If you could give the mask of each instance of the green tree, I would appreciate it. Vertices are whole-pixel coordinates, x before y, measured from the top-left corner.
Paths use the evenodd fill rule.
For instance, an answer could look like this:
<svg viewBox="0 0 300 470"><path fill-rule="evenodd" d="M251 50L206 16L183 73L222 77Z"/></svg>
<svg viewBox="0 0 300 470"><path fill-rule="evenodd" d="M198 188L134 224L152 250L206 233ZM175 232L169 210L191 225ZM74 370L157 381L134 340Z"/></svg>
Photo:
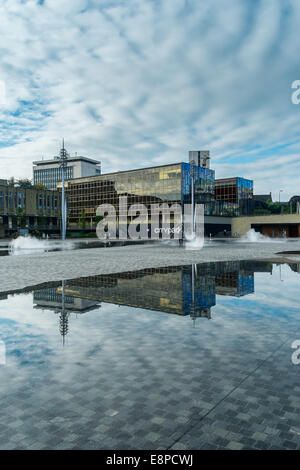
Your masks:
<svg viewBox="0 0 300 470"><path fill-rule="evenodd" d="M258 215L256 216L263 215L270 215L270 211L267 209L261 208L256 209L254 211L254 215Z"/></svg>
<svg viewBox="0 0 300 470"><path fill-rule="evenodd" d="M86 214L84 210L82 210L79 215L79 219L78 223L81 228L84 229L86 226Z"/></svg>
<svg viewBox="0 0 300 470"><path fill-rule="evenodd" d="M16 224L18 228L25 228L26 224L26 216L25 212L23 208L17 208L17 209L14 215L13 216L13 220L15 224Z"/></svg>
<svg viewBox="0 0 300 470"><path fill-rule="evenodd" d="M281 212L281 204L279 202L275 202L273 203L269 200L266 201L267 208L271 214L280 214Z"/></svg>
<svg viewBox="0 0 300 470"><path fill-rule="evenodd" d="M285 205L283 209L283 213L286 214L291 214L292 212L292 208L290 204L286 205Z"/></svg>
<svg viewBox="0 0 300 470"><path fill-rule="evenodd" d="M19 179L17 182L18 187L22 188L23 189L29 189L33 187L31 180L29 179L23 178L25 179Z"/></svg>
<svg viewBox="0 0 300 470"><path fill-rule="evenodd" d="M37 189L47 189L45 185L43 183L39 182L37 182L33 187Z"/></svg>

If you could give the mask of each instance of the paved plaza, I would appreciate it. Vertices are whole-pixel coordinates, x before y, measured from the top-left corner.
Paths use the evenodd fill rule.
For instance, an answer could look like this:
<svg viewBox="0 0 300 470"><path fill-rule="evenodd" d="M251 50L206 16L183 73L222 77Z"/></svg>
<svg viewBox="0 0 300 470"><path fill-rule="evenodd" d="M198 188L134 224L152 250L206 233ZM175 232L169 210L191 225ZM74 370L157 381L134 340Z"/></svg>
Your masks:
<svg viewBox="0 0 300 470"><path fill-rule="evenodd" d="M285 289L280 298L285 304L284 311L273 303L281 282L275 267L272 276L268 273L258 273L255 293L239 298L219 296L212 312L212 319L198 318L194 325L190 317L105 303L92 311L79 315L71 314L65 347L59 332L59 317L52 310L34 310L32 293L11 296L0 302L0 315L2 319L2 336L6 338L8 354L6 366L0 367L1 378L0 397L0 449L252 449L300 449L300 365L294 365L291 360L291 343L300 336L299 317L299 274L283 266L282 273Z"/></svg>
<svg viewBox="0 0 300 470"><path fill-rule="evenodd" d="M8 256L1 258L0 282L0 291L18 289L44 282L75 278L100 274L116 273L155 267L174 266L213 261L222 261L256 259L275 259L282 260L282 256L277 256L276 253L291 250L300 252L300 241L286 241L265 243L213 242L208 244L201 250L187 249L183 247L179 247L177 243L160 242L156 244L134 244L120 247L94 248L41 253L30 253L30 255Z"/></svg>

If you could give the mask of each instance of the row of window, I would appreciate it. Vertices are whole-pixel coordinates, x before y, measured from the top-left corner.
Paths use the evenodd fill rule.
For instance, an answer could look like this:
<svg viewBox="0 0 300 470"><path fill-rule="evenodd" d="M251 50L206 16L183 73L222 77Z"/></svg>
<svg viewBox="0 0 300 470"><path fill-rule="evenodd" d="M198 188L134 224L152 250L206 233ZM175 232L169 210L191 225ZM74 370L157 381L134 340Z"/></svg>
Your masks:
<svg viewBox="0 0 300 470"><path fill-rule="evenodd" d="M53 168L49 169L35 169L34 172L34 184L41 183L50 189L56 189L56 187L57 183L62 181L62 169L60 168ZM67 167L65 171L65 177L68 181L69 180L73 178L73 167Z"/></svg>
<svg viewBox="0 0 300 470"><path fill-rule="evenodd" d="M0 209L4 209L5 207L9 209L20 208L25 208L26 206L26 197L25 193L18 192L8 192L0 191Z"/></svg>
<svg viewBox="0 0 300 470"><path fill-rule="evenodd" d="M8 209L14 210L18 208L26 209L26 193L9 191L8 192L0 191L0 209ZM40 209L57 210L59 205L60 197L56 194L36 193L36 209Z"/></svg>
<svg viewBox="0 0 300 470"><path fill-rule="evenodd" d="M36 196L36 209L46 209L51 210L51 209L56 211L58 208L58 204L61 199L58 200L58 195L56 194L51 195L49 194L45 194L37 193Z"/></svg>

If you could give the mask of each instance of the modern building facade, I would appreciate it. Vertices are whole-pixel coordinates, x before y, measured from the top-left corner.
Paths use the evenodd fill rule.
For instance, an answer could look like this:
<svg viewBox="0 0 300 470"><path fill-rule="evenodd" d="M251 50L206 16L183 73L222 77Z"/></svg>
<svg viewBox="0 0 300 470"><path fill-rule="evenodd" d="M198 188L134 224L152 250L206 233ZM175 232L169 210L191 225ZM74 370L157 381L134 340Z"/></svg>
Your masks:
<svg viewBox="0 0 300 470"><path fill-rule="evenodd" d="M119 196L126 196L128 206L140 203L147 206L148 212L148 224L151 220L150 215L154 213L152 205L166 203L170 206L178 202L183 208L185 204L191 204L191 164L182 162L172 164L99 175L94 177L71 179L66 184L66 193L68 204L68 221L70 227L77 225L80 218L84 216L91 227L95 219L97 207L103 204L111 204L115 207L117 217L120 217L119 204ZM215 195L215 171L206 167L195 165L193 169L194 173L194 187L195 203L204 205L205 216L238 216L241 206L240 201L244 196L244 185L239 191L238 195L233 202L225 198L216 200ZM158 213L153 215L163 218L163 210L157 208ZM133 218L128 217L127 223L131 222ZM247 194L250 199L251 190ZM209 165L206 159L204 164ZM201 155L199 160L201 164Z"/></svg>
<svg viewBox="0 0 300 470"><path fill-rule="evenodd" d="M239 215L250 215L253 211L253 181L251 180L239 177L235 177L231 178L215 179L215 200L220 201L228 202L233 204L237 204L239 208Z"/></svg>
<svg viewBox="0 0 300 470"><path fill-rule="evenodd" d="M27 229L29 232L37 230L49 233L59 231L59 223L61 199L58 192L45 189L35 188L23 188L11 185L5 180L1 180L0 185L0 222L4 227L5 234L8 235L21 229Z"/></svg>
<svg viewBox="0 0 300 470"><path fill-rule="evenodd" d="M210 168L210 154L209 150L203 150L201 151L189 151L189 163L195 162L194 163L194 164L200 167L206 168Z"/></svg>
<svg viewBox="0 0 300 470"><path fill-rule="evenodd" d="M167 165L119 172L67 181L66 192L68 204L68 220L70 225L76 224L83 211L89 220L95 218L97 207L102 204L111 204L115 207L117 218L119 214L119 196L126 196L128 206L140 203L146 205L150 216L151 205L166 203L171 204L178 203L182 204L190 202L190 186L191 182L190 171L190 165L186 163L178 163ZM214 171L206 168L195 167L195 202L199 203L212 200L214 196ZM161 218L164 212L159 212Z"/></svg>
<svg viewBox="0 0 300 470"><path fill-rule="evenodd" d="M41 183L47 188L52 190L56 190L57 184L62 181L61 164L58 156L51 160L42 160L33 162L33 178L34 184ZM75 178L89 177L101 174L101 170L100 161L99 161L81 156L77 156L73 157L68 157L67 161L67 165L65 173L65 179L68 180Z"/></svg>

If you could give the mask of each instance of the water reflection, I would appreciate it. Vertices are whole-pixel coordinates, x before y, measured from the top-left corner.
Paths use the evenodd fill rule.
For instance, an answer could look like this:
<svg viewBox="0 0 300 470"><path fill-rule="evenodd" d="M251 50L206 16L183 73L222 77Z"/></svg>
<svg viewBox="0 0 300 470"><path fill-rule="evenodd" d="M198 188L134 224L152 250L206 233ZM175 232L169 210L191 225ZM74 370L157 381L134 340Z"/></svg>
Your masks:
<svg viewBox="0 0 300 470"><path fill-rule="evenodd" d="M59 331L63 338L63 344L65 344L65 338L69 330L69 316L71 312L78 314L85 313L92 310L98 309L101 306L98 300L90 300L89 298L81 297L80 295L84 296L77 287L68 286L67 281L63 280L58 286L53 286L33 291L33 301L35 309L42 309L53 310L55 314L59 314Z"/></svg>
<svg viewBox="0 0 300 470"><path fill-rule="evenodd" d="M216 295L238 297L246 296L254 292L254 272L272 273L272 263L266 262L244 261L232 261L234 262L211 263L161 268L154 268L124 273L105 275L99 275L54 283L42 288L33 289L33 298L34 308L52 310L59 315L59 329L64 341L69 329L68 320L70 313L82 314L99 308L102 302L186 316L189 315L194 321L198 318L211 319L212 309L216 304Z"/></svg>
<svg viewBox="0 0 300 470"><path fill-rule="evenodd" d="M145 270L50 283L22 291L20 295L0 294L0 338L6 345L6 364L0 367L0 448L11 449L108 449L167 449L179 442L182 449L205 448L293 448L300 447L299 412L300 369L291 362L291 343L300 337L299 308L300 299L299 280L300 264L282 265L281 273L277 264L241 261Z"/></svg>

